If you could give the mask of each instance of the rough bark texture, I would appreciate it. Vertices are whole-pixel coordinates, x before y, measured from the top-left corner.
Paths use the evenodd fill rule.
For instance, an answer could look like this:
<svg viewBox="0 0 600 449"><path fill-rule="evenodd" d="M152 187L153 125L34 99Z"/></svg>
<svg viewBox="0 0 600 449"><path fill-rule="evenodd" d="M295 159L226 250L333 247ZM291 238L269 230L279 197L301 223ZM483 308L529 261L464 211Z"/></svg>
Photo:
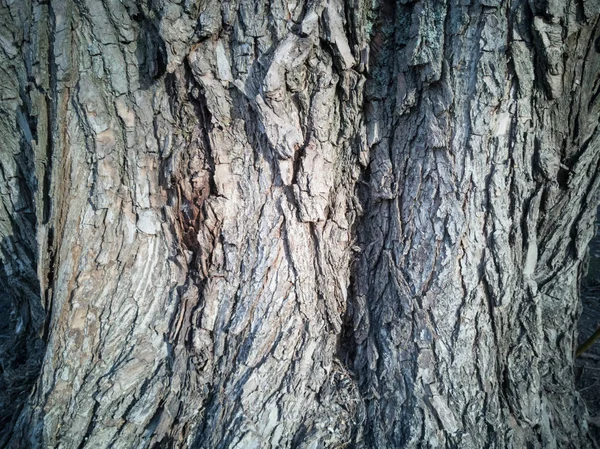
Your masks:
<svg viewBox="0 0 600 449"><path fill-rule="evenodd" d="M600 323L600 207L596 217L595 234L589 246L588 261L584 264L587 268L587 272L582 280L581 285L582 313L578 323L578 349L599 329ZM590 347L576 359L576 386L586 404L589 415L587 420L590 425L590 433L598 442L600 439L600 341L596 340L594 344Z"/></svg>
<svg viewBox="0 0 600 449"><path fill-rule="evenodd" d="M4 0L1 11L0 186L2 204L0 302L12 315L1 324L0 444L8 447L105 448L395 448L402 447L487 448L591 447L583 403L574 388L573 363L581 265L591 234L599 186L600 5L593 0L367 2L359 0L260 1Z"/></svg>

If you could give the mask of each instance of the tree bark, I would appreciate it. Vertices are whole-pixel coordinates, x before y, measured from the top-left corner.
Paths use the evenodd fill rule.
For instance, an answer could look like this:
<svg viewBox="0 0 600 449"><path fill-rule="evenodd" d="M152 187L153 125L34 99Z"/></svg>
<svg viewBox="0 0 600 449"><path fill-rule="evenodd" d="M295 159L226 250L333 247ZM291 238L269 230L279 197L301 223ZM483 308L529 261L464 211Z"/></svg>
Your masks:
<svg viewBox="0 0 600 449"><path fill-rule="evenodd" d="M585 419L585 407L574 388L573 365L582 263L592 232L599 185L600 4L592 0L366 2L357 0L254 1L6 0L0 11L2 21L0 150L1 248L0 301L11 317L1 325L0 447L43 448L511 448L594 447Z"/></svg>

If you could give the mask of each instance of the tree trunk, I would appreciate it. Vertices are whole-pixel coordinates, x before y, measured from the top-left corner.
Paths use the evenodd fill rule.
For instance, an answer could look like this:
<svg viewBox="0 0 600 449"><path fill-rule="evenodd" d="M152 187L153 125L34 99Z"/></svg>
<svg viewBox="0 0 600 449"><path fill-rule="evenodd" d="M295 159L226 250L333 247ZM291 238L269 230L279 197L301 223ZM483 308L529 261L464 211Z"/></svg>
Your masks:
<svg viewBox="0 0 600 449"><path fill-rule="evenodd" d="M0 302L11 315L1 325L0 446L15 448L512 448L595 447L587 431L584 405L574 389L573 362L581 266L591 234L599 186L600 5L594 0L512 0L369 2L360 0L262 1L5 0L1 10L0 136L1 247Z"/></svg>

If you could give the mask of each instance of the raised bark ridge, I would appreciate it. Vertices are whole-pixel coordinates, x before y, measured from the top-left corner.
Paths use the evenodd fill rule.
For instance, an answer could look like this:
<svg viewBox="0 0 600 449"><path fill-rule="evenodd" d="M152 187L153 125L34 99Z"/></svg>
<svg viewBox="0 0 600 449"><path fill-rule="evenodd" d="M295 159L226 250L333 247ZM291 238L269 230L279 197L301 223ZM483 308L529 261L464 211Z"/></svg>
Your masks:
<svg viewBox="0 0 600 449"><path fill-rule="evenodd" d="M591 236L598 181L599 8L593 1L484 1L461 5L440 1L362 3L357 1L269 2L67 0L48 3L24 0L2 7L3 41L2 136L8 136L1 161L3 273L0 280L15 316L3 332L11 338L2 346L3 381L14 384L24 363L8 347L27 348L25 383L39 377L29 398L8 389L0 405L16 400L13 413L4 413L4 443L10 447L190 447L213 448L292 447L590 447L572 375L574 332L578 310L577 281L585 248Z"/></svg>

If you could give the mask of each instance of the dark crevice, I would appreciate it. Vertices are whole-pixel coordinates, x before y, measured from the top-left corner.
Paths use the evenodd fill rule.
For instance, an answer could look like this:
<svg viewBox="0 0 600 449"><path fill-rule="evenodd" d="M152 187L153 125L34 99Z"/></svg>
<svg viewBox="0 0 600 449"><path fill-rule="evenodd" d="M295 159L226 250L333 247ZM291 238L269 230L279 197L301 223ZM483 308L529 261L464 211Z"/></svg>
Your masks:
<svg viewBox="0 0 600 449"><path fill-rule="evenodd" d="M136 54L138 62L138 66L140 85L141 89L145 90L150 88L156 81L165 75L167 66L167 55L166 44L164 40L161 36L155 21L145 16L144 11L138 10L135 16L140 25L137 41Z"/></svg>
<svg viewBox="0 0 600 449"><path fill-rule="evenodd" d="M94 400L94 404L93 409L91 415L90 421L86 430L86 432L79 445L77 449L84 449L95 427L96 421L96 416L98 411L100 407L100 402Z"/></svg>
<svg viewBox="0 0 600 449"><path fill-rule="evenodd" d="M164 79L171 114L185 137L185 144L169 150L161 161L160 174L160 185L166 190L169 199L167 207L171 208L176 218L173 224L173 233L179 246L175 251L188 259L185 282L172 293L176 297L177 305L171 324L172 331L166 342L171 347L179 347L182 352L172 352L169 358L179 358L178 364L184 363L187 370L208 378L209 384L211 374L207 367L211 364L212 354L201 349L196 350L193 340L195 332L199 327L198 317L205 305L204 292L211 256L216 245L222 244L218 230L205 231L205 221L211 211L207 209L206 199L219 195L214 179L215 167L209 134L213 127L211 115L207 106L204 87L197 82L188 63L184 62L174 73L165 75ZM153 447L172 447L176 437L168 430ZM181 412L184 399L180 399L180 405L171 425L172 429L185 429L189 424L181 422ZM196 407L207 408L213 401L209 392ZM198 239L199 234L213 235L213 239L202 247ZM187 376L183 388L193 388L193 380ZM154 418L160 419L160 410ZM180 320L180 328L174 329Z"/></svg>
<svg viewBox="0 0 600 449"><path fill-rule="evenodd" d="M18 187L12 191L8 200L12 205L3 218L5 235L0 243L0 307L2 314L0 321L0 447L11 447L17 437L13 429L39 374L45 350L43 335L48 305L43 303L43 297L48 297L48 291L41 292L37 274L40 261L47 256L39 253L38 236L38 226L49 223L52 211L50 194L53 147L53 121L55 110L53 100L56 94L56 68L54 62L54 39L55 17L50 6L47 35L39 38L48 38L47 72L50 78L51 94L36 84L36 78L31 75L31 66L26 64L27 80L19 78L18 96L22 104L14 112L16 116L15 130L20 130L19 152L3 154L9 159L0 161L0 177L9 182L16 182ZM47 116L39 118L48 120L47 135L39 135L38 130L39 119L35 112L34 95L39 107L45 100ZM23 46L23 59L35 60L31 47ZM44 165L42 179L37 178L36 166L39 158ZM16 173L10 177L5 169L11 163L15 163ZM36 211L37 200L41 208L40 224ZM54 275L52 271L47 274L51 282ZM50 264L55 261L50 253ZM28 435L30 442L36 437ZM36 155L36 146L41 153Z"/></svg>

